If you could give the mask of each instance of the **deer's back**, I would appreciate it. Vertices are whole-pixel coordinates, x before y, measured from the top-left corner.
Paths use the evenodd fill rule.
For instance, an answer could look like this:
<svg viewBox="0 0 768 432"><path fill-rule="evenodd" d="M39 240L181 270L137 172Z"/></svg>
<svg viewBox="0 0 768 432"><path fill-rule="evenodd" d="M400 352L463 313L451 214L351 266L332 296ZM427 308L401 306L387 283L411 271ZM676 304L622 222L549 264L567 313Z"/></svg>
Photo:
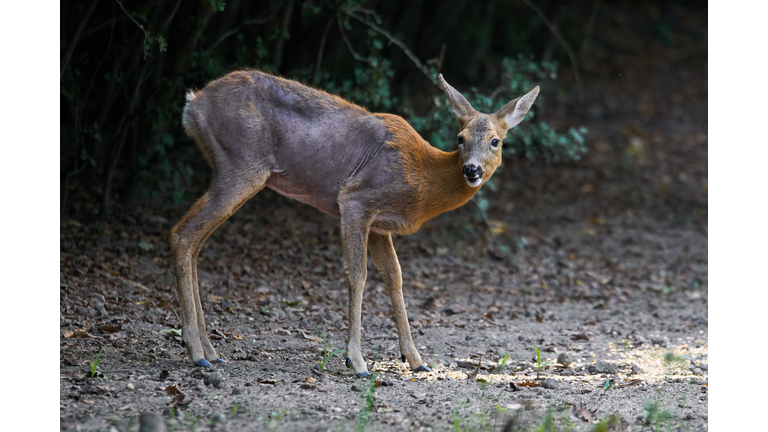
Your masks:
<svg viewBox="0 0 768 432"><path fill-rule="evenodd" d="M188 101L183 120L187 133L196 140L215 171L230 170L240 173L252 170L269 170L270 174L266 186L288 197L310 204L331 215L340 217L338 202L340 189L373 161L394 158L386 149L387 131L380 119L362 108L336 96L308 87L296 82L254 71L240 71L232 73L209 84Z"/></svg>

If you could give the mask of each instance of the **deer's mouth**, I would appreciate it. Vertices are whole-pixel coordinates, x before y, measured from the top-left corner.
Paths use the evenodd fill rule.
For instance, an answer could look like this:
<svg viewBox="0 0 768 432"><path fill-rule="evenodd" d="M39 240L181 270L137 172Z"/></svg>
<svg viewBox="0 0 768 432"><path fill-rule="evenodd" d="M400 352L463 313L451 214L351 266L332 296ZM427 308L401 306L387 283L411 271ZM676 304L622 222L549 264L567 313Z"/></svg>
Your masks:
<svg viewBox="0 0 768 432"><path fill-rule="evenodd" d="M479 187L482 182L482 177L473 177L471 178L465 175L465 179L467 183L470 187Z"/></svg>

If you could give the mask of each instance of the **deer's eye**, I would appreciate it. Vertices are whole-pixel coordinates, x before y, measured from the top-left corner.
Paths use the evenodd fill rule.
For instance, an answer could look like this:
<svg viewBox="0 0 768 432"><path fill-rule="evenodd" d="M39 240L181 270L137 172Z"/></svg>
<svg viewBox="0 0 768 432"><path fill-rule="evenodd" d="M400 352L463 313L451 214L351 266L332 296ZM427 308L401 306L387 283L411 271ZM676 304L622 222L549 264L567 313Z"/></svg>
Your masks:
<svg viewBox="0 0 768 432"><path fill-rule="evenodd" d="M499 144L499 140L498 139L494 139L491 141L491 145L494 149L498 148Z"/></svg>
<svg viewBox="0 0 768 432"><path fill-rule="evenodd" d="M464 138L461 136L459 136L458 139L458 144L460 145L464 144Z"/></svg>

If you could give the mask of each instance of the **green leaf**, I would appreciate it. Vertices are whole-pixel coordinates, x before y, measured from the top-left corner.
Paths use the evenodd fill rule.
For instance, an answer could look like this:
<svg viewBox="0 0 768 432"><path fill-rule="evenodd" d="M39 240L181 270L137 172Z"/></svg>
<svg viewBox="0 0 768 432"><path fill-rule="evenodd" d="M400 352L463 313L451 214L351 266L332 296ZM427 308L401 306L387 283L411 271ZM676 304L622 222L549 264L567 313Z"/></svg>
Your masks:
<svg viewBox="0 0 768 432"><path fill-rule="evenodd" d="M153 244L146 242L142 240L142 241L139 242L138 245L141 249L145 251L149 251L153 249L154 248Z"/></svg>

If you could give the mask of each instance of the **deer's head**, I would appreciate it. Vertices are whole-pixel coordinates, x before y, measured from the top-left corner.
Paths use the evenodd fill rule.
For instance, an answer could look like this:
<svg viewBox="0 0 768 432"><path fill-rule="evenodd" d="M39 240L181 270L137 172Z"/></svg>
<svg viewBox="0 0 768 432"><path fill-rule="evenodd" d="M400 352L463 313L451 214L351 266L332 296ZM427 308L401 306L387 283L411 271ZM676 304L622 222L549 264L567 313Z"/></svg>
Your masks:
<svg viewBox="0 0 768 432"><path fill-rule="evenodd" d="M484 114L474 110L464 96L448 84L440 74L439 79L447 95L451 107L459 122L461 129L457 137L457 141L460 153L461 169L466 181L470 187L478 187L490 178L494 171L500 166L502 158L502 142L506 135L508 130L520 123L533 104L539 92L538 86L525 95L509 102L493 114Z"/></svg>

